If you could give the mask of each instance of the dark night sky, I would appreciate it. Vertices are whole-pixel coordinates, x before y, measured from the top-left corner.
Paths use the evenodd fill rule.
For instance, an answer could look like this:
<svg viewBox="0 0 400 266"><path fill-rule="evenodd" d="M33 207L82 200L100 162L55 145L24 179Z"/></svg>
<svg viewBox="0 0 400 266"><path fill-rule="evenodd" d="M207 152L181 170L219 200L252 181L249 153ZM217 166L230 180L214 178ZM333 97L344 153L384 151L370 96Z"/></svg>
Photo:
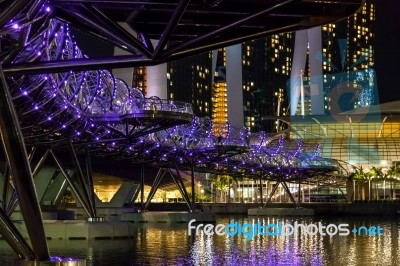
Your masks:
<svg viewBox="0 0 400 266"><path fill-rule="evenodd" d="M400 46L398 41L400 36L400 0L375 0L376 4L376 26L375 30L376 36L375 48L376 46L375 61L375 67L380 100L381 103L388 102L396 100L400 100L400 54L399 50Z"/></svg>

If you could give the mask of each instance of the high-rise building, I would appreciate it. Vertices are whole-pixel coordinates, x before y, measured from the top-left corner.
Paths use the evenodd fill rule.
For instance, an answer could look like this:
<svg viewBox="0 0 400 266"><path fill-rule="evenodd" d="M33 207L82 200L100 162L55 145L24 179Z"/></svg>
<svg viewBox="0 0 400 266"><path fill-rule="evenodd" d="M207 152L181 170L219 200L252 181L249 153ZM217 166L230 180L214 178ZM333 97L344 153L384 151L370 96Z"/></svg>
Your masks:
<svg viewBox="0 0 400 266"><path fill-rule="evenodd" d="M331 92L344 80L354 83L353 94L358 97L340 112L377 103L375 78L373 69L374 53L373 44L374 40L373 25L375 18L375 7L372 0L368 0L364 7L355 15L335 24L328 24L308 31L305 36L306 40L303 44L302 57L299 68L294 71L299 52L295 54L295 42L297 33L283 33L247 42L242 44L242 84L244 120L243 124L252 131L265 131L269 133L280 131L283 125L267 117L290 115L330 114L333 99ZM195 114L201 116L212 116L216 124L223 124L228 121L228 108L241 108L237 106L228 107L227 67L227 48L221 49L168 63L168 98L178 100L192 102ZM292 95L291 87L294 80L302 85L302 91ZM297 97L296 102L291 99Z"/></svg>
<svg viewBox="0 0 400 266"><path fill-rule="evenodd" d="M363 84L363 88L359 90L358 100L353 104L356 107L368 106L374 104L379 104L379 100L378 97L375 71L373 70L375 53L374 46L375 36L374 29L374 25L376 13L375 5L372 0L368 0L366 4L362 8L360 12L351 17L347 20L348 58L349 63L348 70L357 73L355 79L357 83Z"/></svg>
<svg viewBox="0 0 400 266"><path fill-rule="evenodd" d="M147 96L147 68L145 67L135 67L133 70L133 76L132 85L133 87L138 89L142 92L144 96Z"/></svg>
<svg viewBox="0 0 400 266"><path fill-rule="evenodd" d="M172 100L187 102L192 104L194 113L198 116L211 116L212 112L212 75L211 71L212 57L212 52L209 52L169 62L167 65L167 88L168 98Z"/></svg>
<svg viewBox="0 0 400 266"><path fill-rule="evenodd" d="M228 106L227 69L227 48L222 48L208 53L174 61L168 63L168 98L176 100L192 102L195 114L199 116L212 116L214 123L214 129L219 132L228 121L228 108L243 108L244 116L243 125L252 131L277 132L277 126L275 121L263 119L267 116L284 115L288 113L287 100L284 94L286 83L290 76L290 69L292 57L293 33L285 33L247 42L242 44L242 80L243 106Z"/></svg>
<svg viewBox="0 0 400 266"><path fill-rule="evenodd" d="M302 56L306 57L306 63L303 68L304 101L290 101L296 104L296 115L302 115L317 114L310 111L317 105L323 105L325 114L335 114L335 112L342 112L379 103L377 96L375 74L373 69L374 63L374 36L375 4L370 0L360 9L358 13L342 21L335 24L329 24L321 26L321 34L308 35L308 42L302 45L307 46ZM309 79L318 78L321 74L310 71L310 62L316 59L322 64L322 82L323 103L318 102L322 100L311 99L313 82ZM321 50L314 58L310 54L310 48L316 42L322 42ZM344 95L336 95L346 92L350 98L338 103L338 100ZM301 105L305 105L305 113L301 113ZM302 61L297 54L293 61ZM295 96L299 98L299 93Z"/></svg>
<svg viewBox="0 0 400 266"><path fill-rule="evenodd" d="M367 0L358 13L340 22L321 26L321 38L309 38L310 42L302 45L307 46L307 61L304 67L304 84L305 95L311 95L313 91L310 87L312 78L316 76L311 67L310 61L314 59L311 55L310 50L313 41L321 42L321 53L316 56L322 67L322 84L323 100L319 102L310 98L309 103L311 107L323 103L324 111L318 114L306 113L303 118L299 107L290 119L293 130L291 132L291 138L302 138L305 143L309 142L313 143L317 140L321 145L321 156L347 162L354 165L362 165L368 167L386 167L392 163L397 166L397 155L388 155L398 141L396 133L392 129L396 130L394 124L388 123L388 113L396 113L392 108L396 104L379 105L375 71L374 70L374 47L375 35L374 31L375 17L375 4L373 0ZM293 61L299 60L295 55ZM300 100L298 106L302 105Z"/></svg>
<svg viewBox="0 0 400 266"><path fill-rule="evenodd" d="M228 106L227 91L226 68L226 48L222 48L213 52L214 59L215 63L215 69L213 69L213 75L212 84L213 88L212 101L212 117L215 125L213 130L215 134L219 134L223 133L224 128L224 124L228 123Z"/></svg>
<svg viewBox="0 0 400 266"><path fill-rule="evenodd" d="M243 91L244 107L245 125L252 131L265 131L270 133L278 131L276 121L270 120L266 120L266 117L280 115L284 115L287 111L287 101L284 94L286 83L290 76L290 70L292 57L293 43L292 33L283 33L244 43L242 48L243 52L243 60L242 64L243 74Z"/></svg>

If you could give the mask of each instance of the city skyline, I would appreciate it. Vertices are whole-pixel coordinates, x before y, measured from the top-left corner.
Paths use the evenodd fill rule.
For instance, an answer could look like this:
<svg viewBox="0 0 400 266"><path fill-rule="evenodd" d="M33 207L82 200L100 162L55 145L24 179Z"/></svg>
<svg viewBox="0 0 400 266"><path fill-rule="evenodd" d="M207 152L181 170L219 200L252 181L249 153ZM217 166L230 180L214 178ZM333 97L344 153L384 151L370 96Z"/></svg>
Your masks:
<svg viewBox="0 0 400 266"><path fill-rule="evenodd" d="M392 0L388 1L371 1L376 4L375 38L375 44L374 65L371 67L376 71L377 85L379 96L379 102L383 103L400 99L400 94L393 84L397 84L396 77L396 64L400 59L400 55L396 51L396 44L395 39L400 30L398 29L396 21L400 16L396 8L391 8L399 4ZM95 47L85 48L85 42L88 43L88 41L82 41L83 50L91 56L95 56L101 54L113 52L113 47L108 45L107 43L101 42L103 44ZM206 115L204 105L202 111L198 110L201 115ZM274 68L269 67L269 73L266 75L271 75ZM82 34L78 33L80 39ZM187 89L190 90L189 88L182 88L183 90ZM274 38L270 36L266 38Z"/></svg>
<svg viewBox="0 0 400 266"><path fill-rule="evenodd" d="M243 124L252 131L264 130L271 133L281 130L280 126L274 121L265 118L269 117L287 115L333 114L379 103L379 98L376 91L376 76L373 68L375 52L375 32L376 6L369 0L358 14L337 23L325 25L311 30L278 34L247 42L241 44L241 65L236 67L242 76L240 81L242 88L238 91L229 86L229 70L233 66L226 63L228 55L223 48L208 54L209 61L201 63L199 59L206 54L193 56L188 59L182 59L168 63L168 91L170 99L192 102L195 114L202 116L208 114L201 111L202 102L207 101L211 107L208 116L226 117L222 119L218 118L214 123L221 123L230 122L229 110L238 108L227 100L227 95L242 94ZM339 85L341 80L356 82L361 86L352 88L351 92L357 97L357 101L351 100L351 103L344 104L340 110L331 110L332 101L336 101L335 96L331 92ZM200 80L199 76L204 75L204 69L214 72L213 76ZM210 95L202 92L202 86L213 87L210 104ZM300 102L299 81L303 79L302 99ZM210 67L210 60L216 61L216 66ZM311 90L318 91L317 96L312 96ZM173 69L186 69L185 73ZM184 97L189 94L193 97ZM293 82L297 83L294 88Z"/></svg>

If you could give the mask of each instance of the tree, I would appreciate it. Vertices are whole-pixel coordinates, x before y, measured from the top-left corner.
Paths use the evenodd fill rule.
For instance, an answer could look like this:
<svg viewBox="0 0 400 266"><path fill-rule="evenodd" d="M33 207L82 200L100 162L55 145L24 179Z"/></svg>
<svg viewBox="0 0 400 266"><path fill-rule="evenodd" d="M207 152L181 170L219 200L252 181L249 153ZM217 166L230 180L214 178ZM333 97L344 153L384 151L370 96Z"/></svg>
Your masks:
<svg viewBox="0 0 400 266"><path fill-rule="evenodd" d="M363 180L368 178L368 176L363 167L361 166L363 165L360 165L357 167L354 166L353 171L350 175L348 180L353 182L353 200L355 200L356 196L356 180L358 180L358 183Z"/></svg>
<svg viewBox="0 0 400 266"><path fill-rule="evenodd" d="M220 191L220 199L222 202L223 196L227 191L228 191L230 183L231 177L226 175L215 175L213 179L212 178L212 183L215 188Z"/></svg>
<svg viewBox="0 0 400 266"><path fill-rule="evenodd" d="M400 175L400 168L399 168L395 166L390 166L392 167L389 167L386 173L386 175L390 181L391 188L393 188L395 184L395 182ZM395 199L396 197L395 189L393 190L392 191L392 199Z"/></svg>
<svg viewBox="0 0 400 266"><path fill-rule="evenodd" d="M367 174L367 178L372 179L370 178L375 178L380 179L385 178L385 175L382 168L381 167L377 167L373 166L369 172Z"/></svg>
<svg viewBox="0 0 400 266"><path fill-rule="evenodd" d="M397 166L392 166L390 167L389 167L386 173L387 175L387 177L395 178L399 176L400 174L400 168L395 167Z"/></svg>
<svg viewBox="0 0 400 266"><path fill-rule="evenodd" d="M371 186L371 180L372 178L377 179L384 179L384 198L385 196L385 180L386 176L381 167L377 167L373 166L369 172L367 173L368 177L369 187L369 198L370 200ZM376 194L376 199L379 199L379 193L377 187L377 185L375 185L376 191L375 196Z"/></svg>
<svg viewBox="0 0 400 266"><path fill-rule="evenodd" d="M367 177L366 173L361 165L359 167L355 167L353 168L353 172L351 173L349 177L349 181L354 181L356 179L366 179Z"/></svg>

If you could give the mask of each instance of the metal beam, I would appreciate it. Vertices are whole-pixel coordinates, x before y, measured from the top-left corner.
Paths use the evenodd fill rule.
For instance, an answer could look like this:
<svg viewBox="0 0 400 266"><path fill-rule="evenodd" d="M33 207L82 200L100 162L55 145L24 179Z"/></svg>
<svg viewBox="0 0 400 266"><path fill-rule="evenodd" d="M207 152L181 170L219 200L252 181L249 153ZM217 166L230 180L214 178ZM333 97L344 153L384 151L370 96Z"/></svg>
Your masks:
<svg viewBox="0 0 400 266"><path fill-rule="evenodd" d="M194 175L194 164L192 164L191 169L191 189L192 194L191 207L192 205L191 211L194 212L195 210L195 186L194 182L195 184Z"/></svg>
<svg viewBox="0 0 400 266"><path fill-rule="evenodd" d="M6 55L3 60L3 63L8 63L13 61L18 54L25 46L26 40L29 35L30 31L31 25L30 25L20 30L22 31L21 32L18 40L16 43L15 42L12 49Z"/></svg>
<svg viewBox="0 0 400 266"><path fill-rule="evenodd" d="M17 206L18 202L18 196L15 190L12 190L12 193L6 209L5 210L7 215L10 216L14 211Z"/></svg>
<svg viewBox="0 0 400 266"><path fill-rule="evenodd" d="M53 158L61 172L64 176L68 183L72 191L88 216L90 217L91 216L90 209L88 206L88 203L84 201L82 196L80 192L73 182L72 179L68 173L61 164L61 163L52 150L50 150L50 154L51 154Z"/></svg>
<svg viewBox="0 0 400 266"><path fill-rule="evenodd" d="M48 156L49 152L48 148L43 155L34 168L33 172L32 174L34 178L38 173L42 167L44 163Z"/></svg>
<svg viewBox="0 0 400 266"><path fill-rule="evenodd" d="M26 226L32 245L35 255L38 260L49 260L49 253L43 226L40 206L38 202L33 180L32 173L27 155L24 141L18 118L6 80L5 76L0 65L0 131L5 154L11 171L15 188L18 194L22 216L26 222Z"/></svg>
<svg viewBox="0 0 400 266"><path fill-rule="evenodd" d="M151 57L151 53L150 50L145 47L139 40L135 38L122 27L118 24L105 15L105 14L95 7L87 4L81 4L86 10L98 18L103 22L103 24L109 28L111 32L116 33L120 36L127 38L126 43L132 43L137 50L141 52L145 56L149 58Z"/></svg>
<svg viewBox="0 0 400 266"><path fill-rule="evenodd" d="M281 2L271 7L261 11L242 19L235 22L219 28L218 29L193 39L166 51L164 55L171 55L178 51L180 51L188 47L193 46L199 43L219 35L236 28L244 25L253 21L261 16L265 15L272 12L291 4L302 1L300 0L286 0L285 2Z"/></svg>
<svg viewBox="0 0 400 266"><path fill-rule="evenodd" d="M153 52L154 50L154 48L150 38L144 33L142 32L140 32L139 35L142 41L149 51ZM129 23L128 22L128 26L133 30Z"/></svg>
<svg viewBox="0 0 400 266"><path fill-rule="evenodd" d="M268 197L266 202L265 203L263 207L265 208L270 201L271 201L272 197L275 193L277 189L278 188L280 183L281 183L279 180L273 188L271 192L270 193L269 197Z"/></svg>
<svg viewBox="0 0 400 266"><path fill-rule="evenodd" d="M168 170L169 172L171 177L174 181L177 187L184 199L186 204L188 205L190 211L191 209L192 211L192 206L191 206L189 197L184 186L180 175L178 173L178 181L177 179L173 174L169 168Z"/></svg>
<svg viewBox="0 0 400 266"><path fill-rule="evenodd" d="M28 160L31 164L33 158L36 151L36 147L33 147L32 146L31 151L28 155Z"/></svg>
<svg viewBox="0 0 400 266"><path fill-rule="evenodd" d="M177 26L178 23L186 9L190 1L191 0L180 0L174 12L172 17L167 24L155 49L152 57L153 59L158 58L168 41L170 36L174 31Z"/></svg>
<svg viewBox="0 0 400 266"><path fill-rule="evenodd" d="M17 195L14 190L13 193L11 197L8 205L6 209L6 213L10 216L15 210L18 205L18 199ZM49 151L50 150L46 150L46 151L34 168L32 175L34 179L40 170L48 155ZM32 161L34 153L35 153L36 149L37 148L33 147L31 153L30 153L28 158L30 162ZM40 205L40 198L38 198L38 201Z"/></svg>
<svg viewBox="0 0 400 266"><path fill-rule="evenodd" d="M261 174L259 178L260 184L260 194L261 202L261 206L263 206L263 187L262 180L262 176Z"/></svg>
<svg viewBox="0 0 400 266"><path fill-rule="evenodd" d="M162 62L152 60L142 56L112 56L114 57L92 58L87 58L64 60L46 62L24 63L3 66L3 70L6 75L38 74L57 73L73 71L96 70L100 69L121 68L156 65Z"/></svg>
<svg viewBox="0 0 400 266"><path fill-rule="evenodd" d="M4 57L3 63L7 63L13 61L20 51L25 48L25 46L28 41L29 36L31 32L32 24L29 24L21 29L18 40L14 45L13 49L11 49L9 53ZM29 9L25 14L26 19L31 20L35 17L40 9L46 1L47 0L39 0L37 1L32 1L32 3ZM1 15L0 15L1 18L3 16Z"/></svg>
<svg viewBox="0 0 400 266"><path fill-rule="evenodd" d="M0 208L0 235L5 238L7 242L16 253L20 259L31 260L35 260L35 255L33 251L13 223L9 218L2 208Z"/></svg>
<svg viewBox="0 0 400 266"><path fill-rule="evenodd" d="M63 175L59 173L58 172L56 167L43 167L35 177L34 179L37 190L38 199L39 203L46 203L43 200L44 195L45 195L54 182L54 179L59 175Z"/></svg>
<svg viewBox="0 0 400 266"><path fill-rule="evenodd" d="M8 23L21 11L31 2L33 1L29 0L14 0L16 1L12 1L12 3L0 13L0 28L2 28Z"/></svg>
<svg viewBox="0 0 400 266"><path fill-rule="evenodd" d="M301 203L301 181L299 177L298 184L298 207L300 207Z"/></svg>
<svg viewBox="0 0 400 266"><path fill-rule="evenodd" d="M9 184L10 176L10 170L8 164L6 164L6 166L4 174L4 181L2 197L2 208L6 210L8 198L8 186L12 186Z"/></svg>
<svg viewBox="0 0 400 266"><path fill-rule="evenodd" d="M299 23L292 23L294 24L286 25L272 29L267 29L263 31L245 35L246 36L237 36L233 35L229 37L216 37L207 41L200 42L184 49L178 50L171 54L164 53L162 60L167 61L174 60L198 54L204 52L241 43L268 36L269 35L276 34L284 32L294 31L302 27Z"/></svg>
<svg viewBox="0 0 400 266"><path fill-rule="evenodd" d="M90 153L88 146L87 146L85 150L86 165L87 177L88 184L89 200L94 212L94 217L97 217L96 202L95 198L96 196L94 192L93 176L92 171L92 167Z"/></svg>
<svg viewBox="0 0 400 266"><path fill-rule="evenodd" d="M142 46L138 47L132 44L136 44L131 39L127 40L124 36L118 35L115 29L108 27L107 28L85 15L80 12L71 13L65 10L57 9L54 13L59 19L68 23L72 23L75 27L79 27L83 30L96 37L113 44L114 45L133 54L137 54L139 51L145 55L146 57L150 56L149 51Z"/></svg>
<svg viewBox="0 0 400 266"><path fill-rule="evenodd" d="M26 15L28 19L32 19L34 18L45 3L48 0L38 0L36 1L31 1L33 2Z"/></svg>
<svg viewBox="0 0 400 266"><path fill-rule="evenodd" d="M44 202L50 202L54 206L58 206L61 200L64 195L64 193L68 186L68 183L61 171L58 175L54 176L54 173L52 177L54 177L51 182L51 183L46 189L43 196L41 201ZM56 168L55 166L54 171L58 170L57 166ZM70 176L74 174L69 171Z"/></svg>
<svg viewBox="0 0 400 266"><path fill-rule="evenodd" d="M84 2L94 4L113 4L111 5L118 4L123 5L127 4L132 5L132 4L137 5L159 6L175 6L176 4L169 0L167 1L160 1L156 2L146 1L118 0L84 0ZM51 2L55 2L57 4L69 4L80 3L83 1L81 0L55 0Z"/></svg>
<svg viewBox="0 0 400 266"><path fill-rule="evenodd" d="M234 39L210 41L199 46L189 48L185 50L178 51L172 55L166 56L164 53L162 58L158 59L150 59L143 56L132 55L95 58L89 58L73 59L44 62L31 62L15 64L7 64L2 67L5 74L9 75L38 74L57 73L73 71L80 71L106 69L139 67L144 66L152 66L194 55L214 49L231 45L251 40L272 34L279 33L283 31L290 31L295 30L300 26L297 23L292 25L284 26L272 30L268 30L247 36L234 38Z"/></svg>
<svg viewBox="0 0 400 266"><path fill-rule="evenodd" d="M85 180L84 175L77 156L74 148L70 139L68 142L71 155L73 164L78 177L78 180L82 189L83 193L84 200L87 204L90 212L90 217L88 218L92 218L96 217L94 207L91 202L88 189Z"/></svg>
<svg viewBox="0 0 400 266"><path fill-rule="evenodd" d="M157 190L159 187L160 183L165 175L166 174L165 170L164 170L160 168L153 183L153 184L148 196L143 209L146 210L147 210L148 207ZM162 171L162 175L161 173Z"/></svg>
<svg viewBox="0 0 400 266"><path fill-rule="evenodd" d="M284 189L293 203L295 206L296 204L296 202L287 185L283 180L282 182L281 182Z"/></svg>
<svg viewBox="0 0 400 266"><path fill-rule="evenodd" d="M177 174L178 180L182 188L184 194L184 198L185 197L187 202L188 202L189 205L190 203L190 199L185 186L183 182L182 175L181 177L180 172L177 165L175 163L175 169Z"/></svg>
<svg viewBox="0 0 400 266"><path fill-rule="evenodd" d="M140 178L141 184L140 182L141 194L141 201L140 199L141 207L141 211L143 212L145 210L144 207L144 177L145 179L144 174L144 165L142 162L140 172Z"/></svg>

